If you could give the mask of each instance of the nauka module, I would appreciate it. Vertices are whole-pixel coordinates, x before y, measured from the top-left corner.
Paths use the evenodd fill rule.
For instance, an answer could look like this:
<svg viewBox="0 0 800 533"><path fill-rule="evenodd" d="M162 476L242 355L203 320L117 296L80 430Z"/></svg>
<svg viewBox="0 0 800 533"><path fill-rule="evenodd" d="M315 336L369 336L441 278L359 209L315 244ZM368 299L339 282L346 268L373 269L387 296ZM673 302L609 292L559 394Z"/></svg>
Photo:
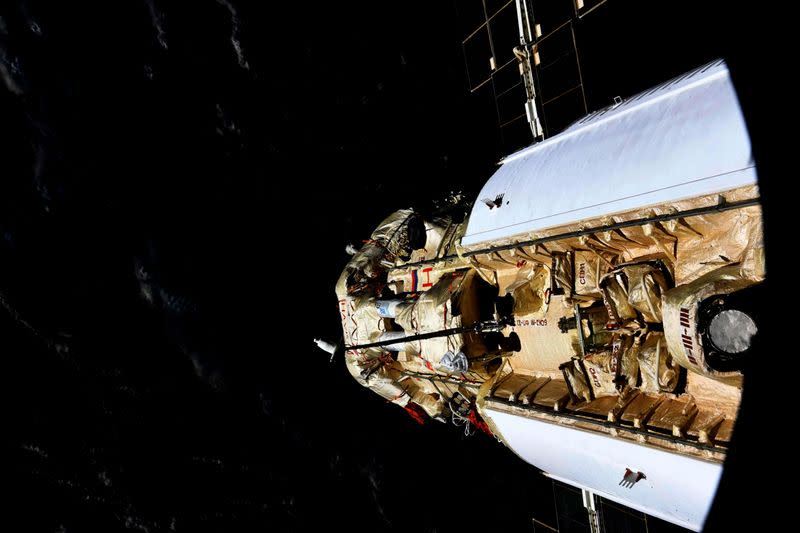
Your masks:
<svg viewBox="0 0 800 533"><path fill-rule="evenodd" d="M520 457L550 477L581 489L593 532L600 529L593 496L597 495L690 529L701 529L711 506L736 420L744 378L741 369L758 329L760 284L765 277L761 208L749 137L726 64L719 60L582 118L560 133L506 157L461 218L446 209L426 217L410 209L389 214L347 264L336 285L346 365L356 381L418 418L468 424L493 435ZM533 74L540 30L531 20L526 1L515 1L521 44L514 52L527 96L526 115L534 139L542 139Z"/></svg>

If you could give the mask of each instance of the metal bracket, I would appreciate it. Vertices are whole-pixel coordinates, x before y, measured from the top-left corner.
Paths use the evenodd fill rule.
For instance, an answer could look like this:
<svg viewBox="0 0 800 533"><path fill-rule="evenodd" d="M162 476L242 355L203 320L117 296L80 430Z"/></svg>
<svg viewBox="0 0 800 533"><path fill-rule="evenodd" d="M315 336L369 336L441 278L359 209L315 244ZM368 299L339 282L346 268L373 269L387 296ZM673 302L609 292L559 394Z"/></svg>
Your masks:
<svg viewBox="0 0 800 533"><path fill-rule="evenodd" d="M597 512L595 494L591 491L587 489L582 489L583 504L587 511L589 519L590 531L593 533L600 533L599 516Z"/></svg>

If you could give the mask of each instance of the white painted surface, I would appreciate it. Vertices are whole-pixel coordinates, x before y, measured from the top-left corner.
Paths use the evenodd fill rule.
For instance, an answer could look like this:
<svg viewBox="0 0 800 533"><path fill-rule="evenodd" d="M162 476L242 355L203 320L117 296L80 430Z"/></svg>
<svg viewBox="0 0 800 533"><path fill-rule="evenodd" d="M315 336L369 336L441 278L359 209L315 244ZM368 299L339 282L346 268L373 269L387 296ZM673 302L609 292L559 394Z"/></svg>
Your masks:
<svg viewBox="0 0 800 533"><path fill-rule="evenodd" d="M615 107L589 115L560 134L509 156L482 189L474 204L462 245L471 247L561 225L629 210L728 190L755 183L757 179L748 133L726 65L718 61L627 100ZM494 199L500 194L504 195L502 208L490 209L480 199Z"/></svg>
<svg viewBox="0 0 800 533"><path fill-rule="evenodd" d="M722 465L672 453L599 434L493 410L489 407L483 410L515 453L527 462L545 471L549 476L575 486L588 489L603 497L695 531L700 531L710 508L722 470ZM619 484L628 468L635 472L639 471L647 476L628 489Z"/></svg>

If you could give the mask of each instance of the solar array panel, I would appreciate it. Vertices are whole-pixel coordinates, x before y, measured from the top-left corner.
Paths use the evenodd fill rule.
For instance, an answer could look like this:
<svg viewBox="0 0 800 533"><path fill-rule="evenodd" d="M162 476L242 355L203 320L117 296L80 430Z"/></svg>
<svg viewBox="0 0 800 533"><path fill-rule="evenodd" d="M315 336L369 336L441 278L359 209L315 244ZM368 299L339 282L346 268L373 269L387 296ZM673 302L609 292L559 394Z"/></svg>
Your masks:
<svg viewBox="0 0 800 533"><path fill-rule="evenodd" d="M507 153L534 141L525 107L528 96L520 71L519 61L514 52L515 47L523 47L529 55L536 95L536 106L545 138L554 135L587 113L586 97L581 73L580 58L575 31L583 22L583 18L604 4L607 0L457 0L456 5L457 16L463 37L462 43L468 87L471 93L489 96L494 105L502 148ZM530 32L523 28L521 37L521 25L529 24Z"/></svg>

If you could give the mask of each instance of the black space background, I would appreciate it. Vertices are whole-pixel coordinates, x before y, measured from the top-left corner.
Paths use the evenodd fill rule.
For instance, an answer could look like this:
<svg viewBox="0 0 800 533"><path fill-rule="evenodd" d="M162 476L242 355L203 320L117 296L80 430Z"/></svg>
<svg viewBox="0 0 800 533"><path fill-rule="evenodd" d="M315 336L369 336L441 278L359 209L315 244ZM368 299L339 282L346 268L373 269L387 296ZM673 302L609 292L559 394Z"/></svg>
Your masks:
<svg viewBox="0 0 800 533"><path fill-rule="evenodd" d="M340 361L333 365L311 345L312 337L338 338L340 331L333 286L346 260L344 244L364 239L385 214L457 188L476 193L502 154L494 112L481 98L468 96L456 6L451 2L292 3L140 0L123 2L0 2L0 295L2 483L2 531L264 531L269 530L530 531L532 515L549 520L536 495L549 497L550 483L494 440L480 435L466 439L457 428L437 424L422 426L352 381ZM792 48L776 45L777 22L789 14L731 3L611 1L597 23L578 35L590 111L608 104L615 95L628 96L717 57L728 59L751 132L764 195L771 280L784 273L778 259L778 183L787 179L778 166L773 120L784 116L787 80L773 64L791 59ZM776 524L790 514L776 502L776 482L785 476L785 441L768 426L770 363L753 362L731 460L708 530L718 530L734 516ZM147 272L164 305L151 306L142 298L135 267ZM762 328L767 340L779 330L773 321Z"/></svg>

